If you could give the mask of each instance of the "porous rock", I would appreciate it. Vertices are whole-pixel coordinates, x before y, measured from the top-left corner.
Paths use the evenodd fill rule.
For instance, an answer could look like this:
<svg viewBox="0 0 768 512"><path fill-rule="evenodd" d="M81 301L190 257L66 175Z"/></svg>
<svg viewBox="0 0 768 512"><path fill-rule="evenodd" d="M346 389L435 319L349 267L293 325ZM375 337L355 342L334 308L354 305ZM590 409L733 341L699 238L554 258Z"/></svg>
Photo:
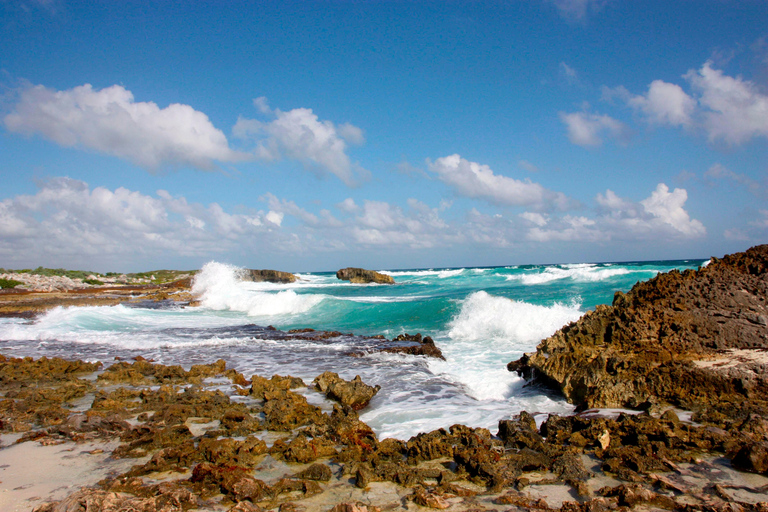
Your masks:
<svg viewBox="0 0 768 512"><path fill-rule="evenodd" d="M349 267L347 268L341 269L336 272L336 277L341 280L345 280L357 284L373 283L382 284L395 284L394 279L390 276L375 271L358 268Z"/></svg>
<svg viewBox="0 0 768 512"><path fill-rule="evenodd" d="M539 344L537 351L511 363L508 368L530 377L535 374L541 381L552 384L563 392L567 399L581 408L606 407L653 408L665 403L688 409L716 408L728 415L768 411L768 321L768 244L719 259L713 258L709 264L697 270L672 271L635 285L628 293L617 292L611 306L599 306L576 322L570 323Z"/></svg>
<svg viewBox="0 0 768 512"><path fill-rule="evenodd" d="M241 278L243 281L258 282L267 282L287 284L295 282L297 279L295 275L291 273L280 271L265 269L258 270L254 269L245 269L242 273Z"/></svg>
<svg viewBox="0 0 768 512"><path fill-rule="evenodd" d="M351 381L346 381L333 372L327 371L314 379L313 384L318 390L326 394L328 398L338 401L343 405L348 406L355 410L359 410L365 408L373 397L377 394L380 389L380 385L370 386L361 381L359 374Z"/></svg>

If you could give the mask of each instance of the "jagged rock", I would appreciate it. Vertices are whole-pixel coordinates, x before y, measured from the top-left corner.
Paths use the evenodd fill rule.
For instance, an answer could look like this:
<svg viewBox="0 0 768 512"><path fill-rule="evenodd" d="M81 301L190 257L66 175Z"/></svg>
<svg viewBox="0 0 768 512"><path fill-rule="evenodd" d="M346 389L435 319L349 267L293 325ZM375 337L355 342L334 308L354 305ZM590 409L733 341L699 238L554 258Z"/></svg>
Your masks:
<svg viewBox="0 0 768 512"><path fill-rule="evenodd" d="M732 460L733 466L746 471L760 473L768 473L768 441L761 443L750 443L741 447Z"/></svg>
<svg viewBox="0 0 768 512"><path fill-rule="evenodd" d="M336 272L336 277L341 280L349 281L352 283L367 283L390 284L395 284L394 280L391 276L379 273L379 272L358 268L349 267L347 268L341 269Z"/></svg>
<svg viewBox="0 0 768 512"><path fill-rule="evenodd" d="M59 502L45 504L35 508L33 512L63 512L86 511L114 512L129 511L180 512L196 507L198 499L188 490L172 485L157 485L154 491L157 495L146 497L140 497L102 490L85 488L72 494Z"/></svg>
<svg viewBox="0 0 768 512"><path fill-rule="evenodd" d="M273 270L269 270L265 269L263 270L245 269L242 273L241 279L244 281L257 282L262 282L283 283L283 284L295 282L297 279L295 275L291 273Z"/></svg>
<svg viewBox="0 0 768 512"><path fill-rule="evenodd" d="M371 386L363 383L359 375L355 377L352 381L346 381L333 372L327 371L314 379L313 384L319 391L325 393L328 398L338 401L343 405L348 406L355 410L360 410L366 407L372 398L377 394L381 387L379 385Z"/></svg>
<svg viewBox="0 0 768 512"><path fill-rule="evenodd" d="M617 291L612 306L600 306L541 342L536 351L507 367L528 376L533 373L543 381L553 384L562 391L568 400L580 407L612 407L653 408L665 403L688 409L715 408L731 415L749 406L749 411L768 412L768 359L764 351L768 345L768 244L719 259L713 258L710 264L698 270L673 271L636 285L626 294Z"/></svg>
<svg viewBox="0 0 768 512"><path fill-rule="evenodd" d="M534 418L524 410L517 420L500 420L498 436L506 446L518 449L528 448L535 451L542 451L544 448L544 440L538 432Z"/></svg>
<svg viewBox="0 0 768 512"><path fill-rule="evenodd" d="M285 376L273 375L270 380L255 374L251 380L250 394L263 399L268 394L274 396L278 394L282 391L287 391L292 389L296 389L307 386L300 378L289 376Z"/></svg>
<svg viewBox="0 0 768 512"><path fill-rule="evenodd" d="M315 463L301 472L295 474L293 477L299 479L322 481L328 482L332 477L331 469L325 464Z"/></svg>
<svg viewBox="0 0 768 512"><path fill-rule="evenodd" d="M407 334L402 334L393 339L392 341L412 341L420 344L419 345L404 347L393 347L382 349L381 352L392 353L402 353L412 355L421 355L429 357L434 357L440 359L445 360L441 350L436 346L433 339L429 336L422 338L421 334L419 333L413 336L409 335Z"/></svg>
<svg viewBox="0 0 768 512"><path fill-rule="evenodd" d="M305 397L296 393L289 391L284 391L283 393L275 396L267 396L263 411L265 418L264 424L268 430L285 431L290 431L300 426L314 424L321 424L325 422L325 417L319 407L310 405Z"/></svg>
<svg viewBox="0 0 768 512"><path fill-rule="evenodd" d="M263 481L256 479L249 475L246 469L235 466L220 466L205 462L195 466L190 481L210 488L214 493L219 492L226 494L239 501L246 500L257 502L270 493L271 489Z"/></svg>
<svg viewBox="0 0 768 512"><path fill-rule="evenodd" d="M369 505L365 505L361 503L339 503L327 512L379 512L382 510L378 507Z"/></svg>

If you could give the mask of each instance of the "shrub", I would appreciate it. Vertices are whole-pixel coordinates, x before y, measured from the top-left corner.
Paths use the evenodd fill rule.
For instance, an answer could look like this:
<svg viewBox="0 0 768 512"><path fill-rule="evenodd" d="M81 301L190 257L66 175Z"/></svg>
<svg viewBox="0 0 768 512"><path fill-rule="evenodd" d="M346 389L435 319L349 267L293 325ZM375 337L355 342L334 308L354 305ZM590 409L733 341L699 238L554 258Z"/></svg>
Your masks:
<svg viewBox="0 0 768 512"><path fill-rule="evenodd" d="M0 289L11 289L19 285L25 284L21 282L16 280L3 278L0 278Z"/></svg>

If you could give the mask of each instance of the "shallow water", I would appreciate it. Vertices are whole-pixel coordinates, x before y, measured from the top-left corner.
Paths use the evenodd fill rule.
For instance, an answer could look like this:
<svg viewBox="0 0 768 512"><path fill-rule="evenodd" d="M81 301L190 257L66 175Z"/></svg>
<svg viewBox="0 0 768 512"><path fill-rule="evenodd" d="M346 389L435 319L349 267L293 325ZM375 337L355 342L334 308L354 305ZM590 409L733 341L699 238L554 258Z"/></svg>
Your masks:
<svg viewBox="0 0 768 512"><path fill-rule="evenodd" d="M319 374L330 369L348 380L359 374L366 383L383 387L361 416L380 436L406 439L418 433L459 423L496 430L499 421L522 411L569 413L573 408L560 397L537 387L525 387L525 381L505 369L507 363L534 349L540 340L599 304L610 303L615 292L674 268L698 268L704 260L629 263L387 271L398 283L394 285L359 285L338 281L333 273L300 274L299 282L287 285L239 282L238 268L215 262L207 263L195 280L193 291L200 295L202 306L191 309L168 304L162 307L104 307L56 308L32 322L20 319L0 319L0 353L11 356L54 356L111 362L115 357L130 358L139 355L160 363L190 365L222 359L245 375L296 375L309 383ZM447 361L392 354L372 353L362 357L350 357L346 354L371 349L373 335L384 334L388 339L405 332L432 336ZM292 339L272 340L262 334L268 324L282 330L307 327L356 334L319 341Z"/></svg>

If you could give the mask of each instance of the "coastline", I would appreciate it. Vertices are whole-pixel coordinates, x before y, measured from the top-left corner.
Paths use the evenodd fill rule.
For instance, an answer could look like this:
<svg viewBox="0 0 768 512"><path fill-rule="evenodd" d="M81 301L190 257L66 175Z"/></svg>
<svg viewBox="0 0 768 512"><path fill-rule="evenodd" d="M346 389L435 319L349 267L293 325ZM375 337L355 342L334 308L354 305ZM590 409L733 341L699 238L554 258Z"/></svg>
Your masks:
<svg viewBox="0 0 768 512"><path fill-rule="evenodd" d="M768 510L768 419L762 409L728 398L729 418L701 412L702 401L691 401L692 411L653 390L655 400L613 403L586 402L580 414L535 419L526 412L499 422L497 430L460 426L421 433L407 440L379 439L357 414L376 391L362 381L332 380L335 392L318 377L312 383L292 377L242 375L223 361L181 367L156 364L139 356L133 361L69 362L51 359L3 359L0 383L2 395L2 454L13 460L32 460L34 449L62 446L59 455L77 453L103 457L98 469L84 469L80 492L64 482L55 489L17 485L3 493L18 510L63 511L80 504L87 510L204 510L349 511L445 509L459 511L492 510ZM12 316L34 315L51 307L159 300L193 301L188 283L111 287L63 292L7 292L0 295L0 304ZM754 387L733 361L761 365L766 347L730 348L721 336L719 349L687 358L698 372L720 372L730 379L741 379L741 395L748 399ZM580 348L598 345L602 354L612 344L600 331L583 327L598 318L618 319L627 313L602 307L568 327L579 335L575 348L554 352L551 339L543 341L536 354L558 354L573 362ZM671 287L655 285L676 279L673 272L637 289L661 290L662 303L675 297ZM286 332L270 328L276 340L284 336L330 337L333 333L300 329ZM590 384L599 398L618 384L605 380ZM717 395L707 395L703 404L718 412ZM715 275L711 272L685 272L686 280ZM435 348L420 337L410 347ZM632 303L634 290L614 303ZM760 288L750 289L764 303L767 296ZM707 373L693 373L693 378L707 384ZM636 409L621 411L594 408L618 406ZM766 338L758 315L757 334ZM618 383L624 390L635 374ZM361 402L351 399L361 393L368 397ZM687 310L672 300L676 312ZM617 354L633 354L624 347ZM509 368L524 370L522 363Z"/></svg>

